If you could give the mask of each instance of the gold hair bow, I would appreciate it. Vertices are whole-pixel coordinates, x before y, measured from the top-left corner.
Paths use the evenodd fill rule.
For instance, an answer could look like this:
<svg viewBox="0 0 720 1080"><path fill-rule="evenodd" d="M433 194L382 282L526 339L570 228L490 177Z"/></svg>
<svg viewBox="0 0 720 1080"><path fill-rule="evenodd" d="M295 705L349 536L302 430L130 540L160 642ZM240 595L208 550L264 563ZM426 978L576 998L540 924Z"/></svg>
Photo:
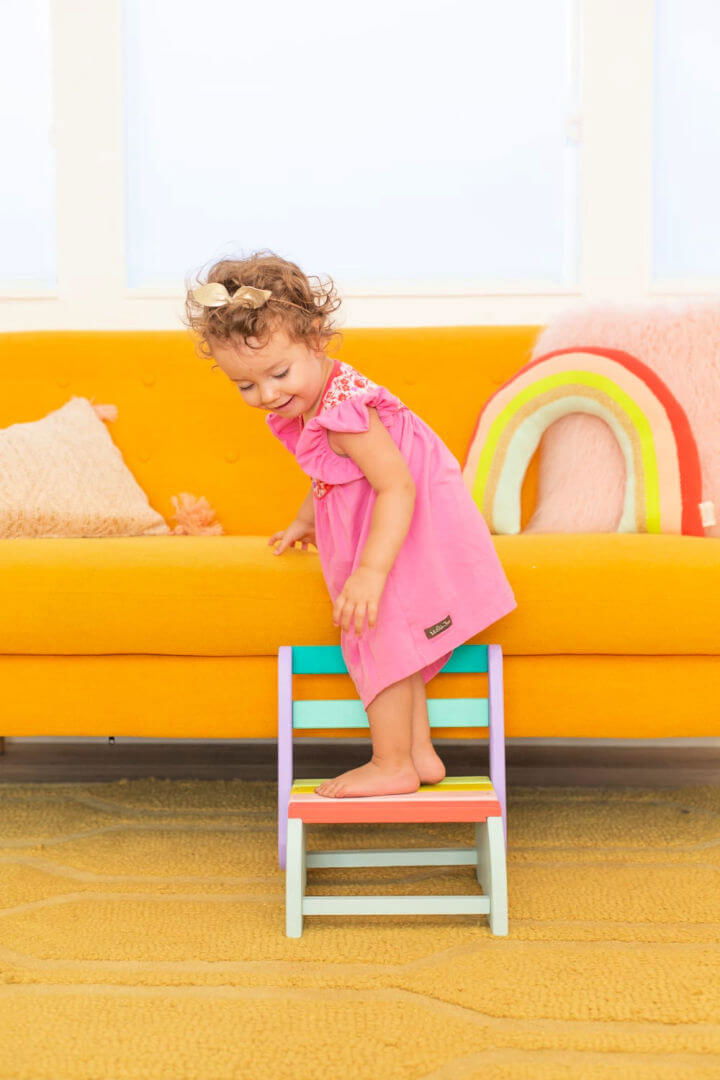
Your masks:
<svg viewBox="0 0 720 1080"><path fill-rule="evenodd" d="M272 291L255 288L250 286L242 285L231 295L223 284L218 282L212 282L202 286L191 293L193 299L204 306L209 307L217 307L232 303L239 303L246 307L257 308L263 306L272 295Z"/></svg>

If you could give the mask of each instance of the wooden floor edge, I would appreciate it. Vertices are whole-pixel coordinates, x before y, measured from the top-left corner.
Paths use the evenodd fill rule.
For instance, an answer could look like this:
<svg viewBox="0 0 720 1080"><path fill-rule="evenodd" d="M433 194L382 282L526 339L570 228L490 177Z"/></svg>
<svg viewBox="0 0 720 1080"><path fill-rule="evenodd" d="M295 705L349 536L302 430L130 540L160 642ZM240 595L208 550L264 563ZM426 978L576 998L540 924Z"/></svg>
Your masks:
<svg viewBox="0 0 720 1080"><path fill-rule="evenodd" d="M46 739L5 737L0 755L0 783L99 782L130 778L277 780L276 740L170 740ZM680 740L627 741L619 745L617 740L564 742L508 740L506 747L507 786L610 786L677 787L695 784L720 785L720 742L682 745ZM295 744L294 777L332 777L364 763L371 757L368 739L329 740L305 739ZM472 741L436 740L435 745L449 775L488 774L487 744L473 745Z"/></svg>

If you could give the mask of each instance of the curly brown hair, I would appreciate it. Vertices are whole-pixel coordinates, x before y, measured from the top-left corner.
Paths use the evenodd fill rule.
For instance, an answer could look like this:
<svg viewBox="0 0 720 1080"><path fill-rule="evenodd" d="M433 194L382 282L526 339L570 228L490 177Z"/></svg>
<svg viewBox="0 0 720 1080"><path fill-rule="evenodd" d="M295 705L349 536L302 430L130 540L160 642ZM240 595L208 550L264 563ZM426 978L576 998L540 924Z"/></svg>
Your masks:
<svg viewBox="0 0 720 1080"><path fill-rule="evenodd" d="M266 249L239 259L222 259L210 268L205 279L194 284L186 278L185 325L199 336L198 347L201 356L212 359L212 342L242 342L249 348L263 348L277 329L284 329L293 342L305 342L311 347L325 349L334 335L343 336L333 326L330 316L341 304L332 279L324 287L316 276L317 286L312 286L311 281L297 265ZM192 290L200 285L219 281L231 295L242 285L271 290L273 295L260 307L252 308L238 303L209 308L192 298ZM258 339L259 345L249 345L248 338Z"/></svg>

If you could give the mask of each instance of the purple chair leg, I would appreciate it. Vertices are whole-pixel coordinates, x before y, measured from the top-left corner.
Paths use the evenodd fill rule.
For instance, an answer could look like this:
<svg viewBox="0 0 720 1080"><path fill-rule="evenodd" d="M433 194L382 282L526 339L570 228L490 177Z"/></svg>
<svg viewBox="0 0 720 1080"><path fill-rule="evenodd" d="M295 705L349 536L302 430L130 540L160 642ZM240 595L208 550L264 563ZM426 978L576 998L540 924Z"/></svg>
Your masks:
<svg viewBox="0 0 720 1080"><path fill-rule="evenodd" d="M498 644L490 644L488 648L489 741L489 760L490 778L501 806L506 852L507 850L507 820L506 797L505 760L504 701L502 647Z"/></svg>
<svg viewBox="0 0 720 1080"><path fill-rule="evenodd" d="M277 739L278 755L278 852L280 868L284 870L286 866L287 828L287 819L289 798L293 780L293 740L292 717L292 646L281 646L278 650L278 735Z"/></svg>

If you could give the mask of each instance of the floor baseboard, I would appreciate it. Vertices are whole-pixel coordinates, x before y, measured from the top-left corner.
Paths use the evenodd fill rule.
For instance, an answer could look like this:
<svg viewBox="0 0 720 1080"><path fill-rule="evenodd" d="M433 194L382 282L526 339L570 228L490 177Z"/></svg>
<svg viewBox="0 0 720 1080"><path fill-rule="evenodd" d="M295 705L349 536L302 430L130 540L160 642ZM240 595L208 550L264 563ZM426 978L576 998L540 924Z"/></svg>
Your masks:
<svg viewBox="0 0 720 1080"><path fill-rule="evenodd" d="M125 778L234 779L276 781L276 740L163 740L88 738L5 738L0 760L0 783L24 783L107 782ZM506 743L507 785L677 787L692 784L720 784L720 739L606 740L546 740L509 738ZM331 777L368 761L370 753L369 739L296 739L294 776L313 778ZM487 743L437 739L434 744L450 775L488 774Z"/></svg>

